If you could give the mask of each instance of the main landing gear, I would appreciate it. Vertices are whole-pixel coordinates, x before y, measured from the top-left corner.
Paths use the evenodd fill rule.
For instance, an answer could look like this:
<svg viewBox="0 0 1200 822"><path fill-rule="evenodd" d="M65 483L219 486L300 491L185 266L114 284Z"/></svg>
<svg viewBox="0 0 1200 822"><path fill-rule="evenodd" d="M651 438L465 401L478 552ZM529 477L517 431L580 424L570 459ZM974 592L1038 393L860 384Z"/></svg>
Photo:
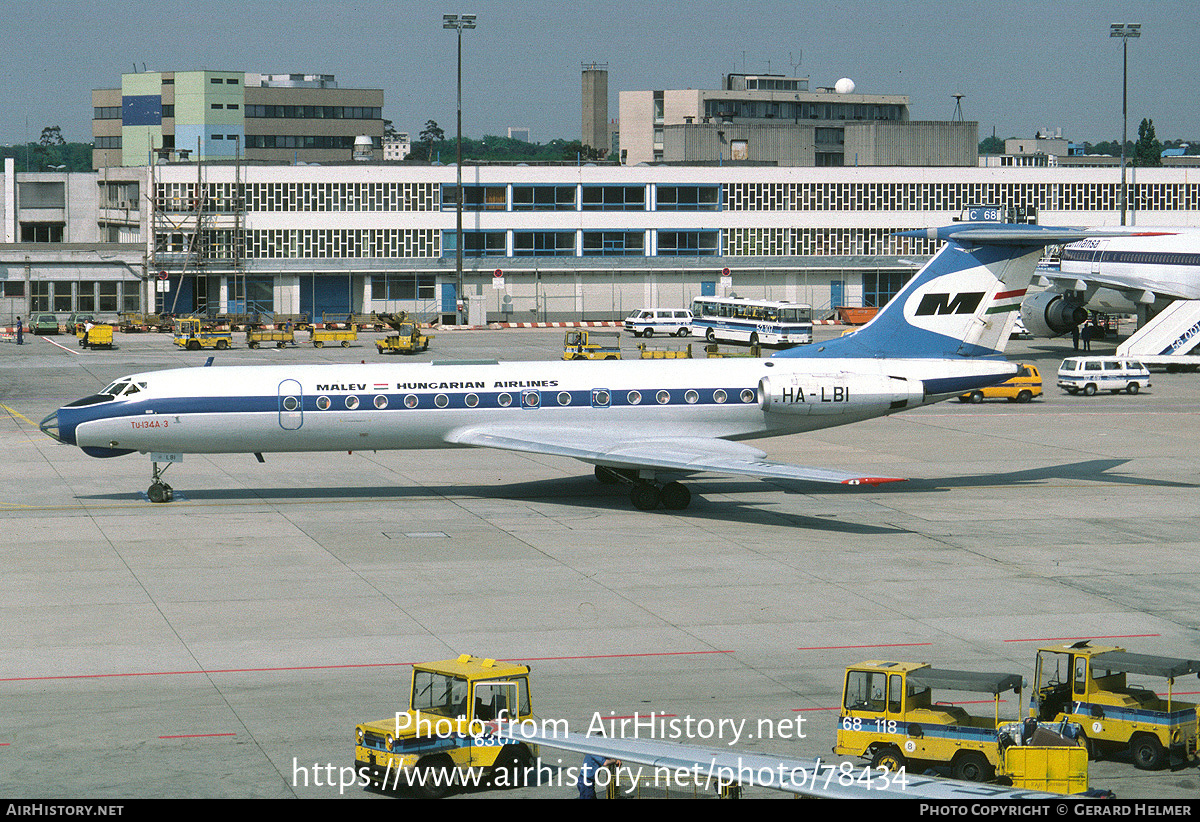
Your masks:
<svg viewBox="0 0 1200 822"><path fill-rule="evenodd" d="M172 463L167 463L160 469L158 462L152 462L152 483L147 491L147 495L150 501L154 503L165 503L173 501L173 488L163 480L163 476Z"/></svg>
<svg viewBox="0 0 1200 822"><path fill-rule="evenodd" d="M668 510L685 510L690 504L692 495L688 488L678 481L660 483L648 478L642 478L637 470L617 469L596 465L595 472L596 479L604 484L615 484L621 482L631 486L630 497L632 504L640 510L647 511L655 510L659 505Z"/></svg>

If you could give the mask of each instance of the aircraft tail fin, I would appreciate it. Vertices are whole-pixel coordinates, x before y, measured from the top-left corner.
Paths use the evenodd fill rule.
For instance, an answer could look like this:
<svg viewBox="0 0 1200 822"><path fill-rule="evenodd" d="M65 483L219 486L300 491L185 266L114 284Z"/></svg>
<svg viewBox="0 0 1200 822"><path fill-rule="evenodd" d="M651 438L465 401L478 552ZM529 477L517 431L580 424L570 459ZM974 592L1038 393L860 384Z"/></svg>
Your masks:
<svg viewBox="0 0 1200 822"><path fill-rule="evenodd" d="M1002 355L1044 246L1098 235L1087 230L998 223L964 223L946 227L898 233L905 236L942 240L946 243L870 322L850 334L821 344L788 349L775 356L785 357L875 358L892 357L924 358L995 357Z"/></svg>

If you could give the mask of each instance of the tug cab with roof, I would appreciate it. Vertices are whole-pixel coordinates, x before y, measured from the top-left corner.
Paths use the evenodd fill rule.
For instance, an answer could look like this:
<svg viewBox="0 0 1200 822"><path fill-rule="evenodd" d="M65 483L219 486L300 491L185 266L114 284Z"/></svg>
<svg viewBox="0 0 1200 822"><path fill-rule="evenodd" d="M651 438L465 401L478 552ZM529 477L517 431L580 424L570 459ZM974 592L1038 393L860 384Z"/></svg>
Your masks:
<svg viewBox="0 0 1200 822"><path fill-rule="evenodd" d="M1130 653L1115 646L1093 646L1087 640L1073 644L1045 647L1038 650L1030 715L1040 721L1067 721L1080 724L1093 757L1107 751L1127 750L1136 768L1148 770L1197 763L1200 726L1196 704L1180 700L1172 696L1176 678L1200 673L1200 661ZM1166 698L1154 691L1128 682L1129 675L1166 679Z"/></svg>
<svg viewBox="0 0 1200 822"><path fill-rule="evenodd" d="M571 330L565 333L563 360L613 360L622 358L619 342L619 332L590 330L585 328Z"/></svg>
<svg viewBox="0 0 1200 822"><path fill-rule="evenodd" d="M1013 690L1019 702L1024 679L1018 674L933 669L929 664L886 661L869 661L846 668L835 754L868 758L872 765L894 771L905 769L921 772L931 767L948 766L954 779L985 782L1002 777L1016 785L1073 793L1088 789L1086 753L1073 742L1032 723L1026 729L1019 720L1000 720L1001 695ZM963 707L935 698L934 690L992 694L995 709L993 717L970 715ZM1014 747L1048 754L1037 758L1007 756Z"/></svg>
<svg viewBox="0 0 1200 822"><path fill-rule="evenodd" d="M497 720L519 723L532 717L529 688L529 667L465 654L455 659L413 665L408 708L382 720L359 723L356 727L355 768L362 779L389 789L404 785L424 797L435 798L466 784L480 784L482 777L490 777L495 787L523 786L531 777L538 748L525 743L500 739L487 726Z"/></svg>
<svg viewBox="0 0 1200 822"><path fill-rule="evenodd" d="M214 348L220 350L226 350L230 348L232 343L232 334L229 330L216 328L207 321L196 318L179 318L174 321L173 343L179 348L190 350L198 350L206 348Z"/></svg>
<svg viewBox="0 0 1200 822"><path fill-rule="evenodd" d="M407 312L402 311L397 313L387 313L378 315L378 319L397 332L375 342L379 354L396 353L412 354L428 350L432 336L422 333L419 324L410 318Z"/></svg>

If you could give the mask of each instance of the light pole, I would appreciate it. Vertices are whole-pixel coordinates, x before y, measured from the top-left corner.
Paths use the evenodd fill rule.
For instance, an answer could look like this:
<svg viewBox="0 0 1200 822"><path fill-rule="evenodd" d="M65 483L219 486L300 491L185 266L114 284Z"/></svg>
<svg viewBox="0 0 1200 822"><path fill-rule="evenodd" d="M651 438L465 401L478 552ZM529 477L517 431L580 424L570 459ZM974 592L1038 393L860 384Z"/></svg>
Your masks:
<svg viewBox="0 0 1200 822"><path fill-rule="evenodd" d="M462 30L475 28L476 15L467 15L443 14L443 28L455 30L457 34L457 121L456 154L456 316L456 323L461 323L461 316L457 306L459 301L465 301L463 278L463 222L462 149Z"/></svg>
<svg viewBox="0 0 1200 822"><path fill-rule="evenodd" d="M1141 24L1110 24L1110 38L1122 38L1123 52L1123 87L1122 104L1123 126L1121 149L1121 225L1125 227L1128 196L1126 181L1127 109L1127 49L1128 39L1140 37Z"/></svg>

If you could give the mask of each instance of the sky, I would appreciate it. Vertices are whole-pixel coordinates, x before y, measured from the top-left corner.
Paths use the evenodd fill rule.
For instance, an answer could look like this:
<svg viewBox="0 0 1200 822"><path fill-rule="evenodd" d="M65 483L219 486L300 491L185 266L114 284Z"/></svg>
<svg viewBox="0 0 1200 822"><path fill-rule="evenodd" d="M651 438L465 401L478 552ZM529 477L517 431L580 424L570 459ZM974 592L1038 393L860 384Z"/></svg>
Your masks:
<svg viewBox="0 0 1200 822"><path fill-rule="evenodd" d="M91 89L120 87L122 72L205 70L334 74L342 88L383 88L385 118L415 137L432 118L452 137L455 123L455 33L442 29L442 13L475 13L478 28L463 33L463 136L506 135L508 127L528 127L535 142L581 136L581 63L608 63L611 118L617 118L619 90L717 88L728 72L771 73L810 77L813 90L849 76L860 93L908 95L912 119L951 119L960 93L964 118L979 122L979 136L1029 136L1048 128L1075 142L1117 140L1121 133L1122 43L1108 36L1110 23L1141 23L1143 35L1129 42L1129 137L1135 139L1141 118L1152 118L1159 139L1200 139L1196 47L1200 39L1200 3L1190 0L1108 2L1104 0L945 0L941 2L692 0L637 4L532 0L446 0L440 4L402 0L343 0L337 3L208 0L204 3L107 3L42 0L5 19L5 46L0 52L0 144L36 141L45 125L59 125L67 141L91 142Z"/></svg>

